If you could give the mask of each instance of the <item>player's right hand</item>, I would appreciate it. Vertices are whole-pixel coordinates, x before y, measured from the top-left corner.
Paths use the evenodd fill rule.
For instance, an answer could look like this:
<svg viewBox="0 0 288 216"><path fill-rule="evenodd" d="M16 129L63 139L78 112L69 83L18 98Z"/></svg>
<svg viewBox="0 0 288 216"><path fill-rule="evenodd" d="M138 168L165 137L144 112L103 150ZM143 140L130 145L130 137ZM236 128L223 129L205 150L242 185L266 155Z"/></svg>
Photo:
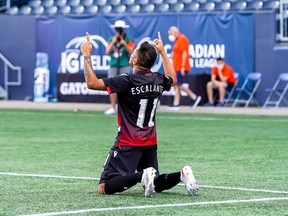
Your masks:
<svg viewBox="0 0 288 216"><path fill-rule="evenodd" d="M91 54L92 48L92 44L91 46L89 34L90 33L86 32L86 41L83 42L80 48L81 52L82 52L83 56L90 56Z"/></svg>

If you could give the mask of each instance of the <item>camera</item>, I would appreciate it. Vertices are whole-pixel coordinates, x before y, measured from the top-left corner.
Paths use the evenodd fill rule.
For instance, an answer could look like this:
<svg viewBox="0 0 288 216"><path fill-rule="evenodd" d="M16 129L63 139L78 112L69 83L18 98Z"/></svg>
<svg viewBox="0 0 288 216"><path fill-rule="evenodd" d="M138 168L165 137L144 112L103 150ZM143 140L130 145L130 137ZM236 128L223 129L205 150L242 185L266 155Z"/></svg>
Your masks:
<svg viewBox="0 0 288 216"><path fill-rule="evenodd" d="M122 37L124 34L124 29L120 27L117 27L115 30L118 32L117 41L120 42Z"/></svg>

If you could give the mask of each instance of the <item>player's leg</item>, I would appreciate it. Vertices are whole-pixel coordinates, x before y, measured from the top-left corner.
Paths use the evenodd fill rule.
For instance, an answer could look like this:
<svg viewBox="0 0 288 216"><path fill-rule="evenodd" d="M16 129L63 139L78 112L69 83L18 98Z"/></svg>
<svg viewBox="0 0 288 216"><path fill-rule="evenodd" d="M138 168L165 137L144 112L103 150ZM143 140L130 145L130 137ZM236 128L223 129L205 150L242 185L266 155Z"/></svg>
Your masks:
<svg viewBox="0 0 288 216"><path fill-rule="evenodd" d="M226 93L227 83L225 82L219 82L218 86L219 92L219 102L222 104L220 105L224 105L225 93Z"/></svg>
<svg viewBox="0 0 288 216"><path fill-rule="evenodd" d="M209 81L206 86L206 90L209 104L206 104L212 106L214 103L213 94L213 90L214 86L212 81Z"/></svg>
<svg viewBox="0 0 288 216"><path fill-rule="evenodd" d="M155 181L155 191L157 192L161 192L165 190L167 190L177 185L178 183L183 182L189 195L196 195L198 192L198 186L192 170L190 166L184 166L182 170L179 172L164 174L160 175Z"/></svg>
<svg viewBox="0 0 288 216"><path fill-rule="evenodd" d="M158 174L158 165L157 150L157 146L150 147L152 148L147 149L142 152L142 158L141 158L137 167L137 171L140 172L144 171L143 172L141 182L144 188L144 195L147 197L152 197L155 191L154 187L155 189L154 181Z"/></svg>
<svg viewBox="0 0 288 216"><path fill-rule="evenodd" d="M158 192L162 192L162 191L170 189L175 186L179 183L181 182L180 177L180 172L177 172L173 173L163 174L159 175L157 179L155 179L155 191Z"/></svg>
<svg viewBox="0 0 288 216"><path fill-rule="evenodd" d="M141 151L121 151L118 149L112 148L109 153L105 162L104 167L99 184L98 189L99 194L113 194L118 192L122 192L130 188L139 182L141 183L142 173L135 173L136 168L139 161L141 157Z"/></svg>
<svg viewBox="0 0 288 216"><path fill-rule="evenodd" d="M185 86L184 83L188 83L186 81L186 75L187 74L183 75L179 72L179 74L180 82L176 84L180 84L179 85L180 92L183 91L188 94L188 95L192 101L191 105L193 108L197 107L201 100L201 96L197 96L190 88ZM177 78L178 80L178 77Z"/></svg>
<svg viewBox="0 0 288 216"><path fill-rule="evenodd" d="M176 84L174 87L175 91L175 93L173 101L173 106L175 106L175 107L180 105L180 90L178 86Z"/></svg>

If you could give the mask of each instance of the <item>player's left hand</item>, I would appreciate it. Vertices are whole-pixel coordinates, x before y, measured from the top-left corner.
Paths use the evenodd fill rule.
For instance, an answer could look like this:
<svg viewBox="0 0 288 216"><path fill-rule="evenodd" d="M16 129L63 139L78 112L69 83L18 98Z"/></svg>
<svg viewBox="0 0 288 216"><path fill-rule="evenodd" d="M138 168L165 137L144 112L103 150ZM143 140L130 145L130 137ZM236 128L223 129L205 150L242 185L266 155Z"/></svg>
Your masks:
<svg viewBox="0 0 288 216"><path fill-rule="evenodd" d="M164 47L162 40L162 38L160 32L158 32L158 39L154 39L153 42L153 44L156 49L159 53L165 52Z"/></svg>
<svg viewBox="0 0 288 216"><path fill-rule="evenodd" d="M83 42L80 48L81 52L82 52L83 56L90 56L91 54L92 48L92 44L91 46L89 34L90 33L86 32L86 41Z"/></svg>
<svg viewBox="0 0 288 216"><path fill-rule="evenodd" d="M180 71L180 73L182 76L186 76L185 68L183 66Z"/></svg>

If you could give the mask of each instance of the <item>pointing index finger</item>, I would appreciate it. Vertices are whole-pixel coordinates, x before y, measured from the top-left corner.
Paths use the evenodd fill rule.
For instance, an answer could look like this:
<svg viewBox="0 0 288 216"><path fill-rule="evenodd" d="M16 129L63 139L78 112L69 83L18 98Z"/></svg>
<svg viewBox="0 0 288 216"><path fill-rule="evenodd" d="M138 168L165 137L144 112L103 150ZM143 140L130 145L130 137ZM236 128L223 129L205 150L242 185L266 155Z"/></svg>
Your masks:
<svg viewBox="0 0 288 216"><path fill-rule="evenodd" d="M158 32L158 39L161 40L162 40L161 34L159 30Z"/></svg>
<svg viewBox="0 0 288 216"><path fill-rule="evenodd" d="M89 45L90 43L90 39L89 34L90 33L86 32L86 39L88 43Z"/></svg>

